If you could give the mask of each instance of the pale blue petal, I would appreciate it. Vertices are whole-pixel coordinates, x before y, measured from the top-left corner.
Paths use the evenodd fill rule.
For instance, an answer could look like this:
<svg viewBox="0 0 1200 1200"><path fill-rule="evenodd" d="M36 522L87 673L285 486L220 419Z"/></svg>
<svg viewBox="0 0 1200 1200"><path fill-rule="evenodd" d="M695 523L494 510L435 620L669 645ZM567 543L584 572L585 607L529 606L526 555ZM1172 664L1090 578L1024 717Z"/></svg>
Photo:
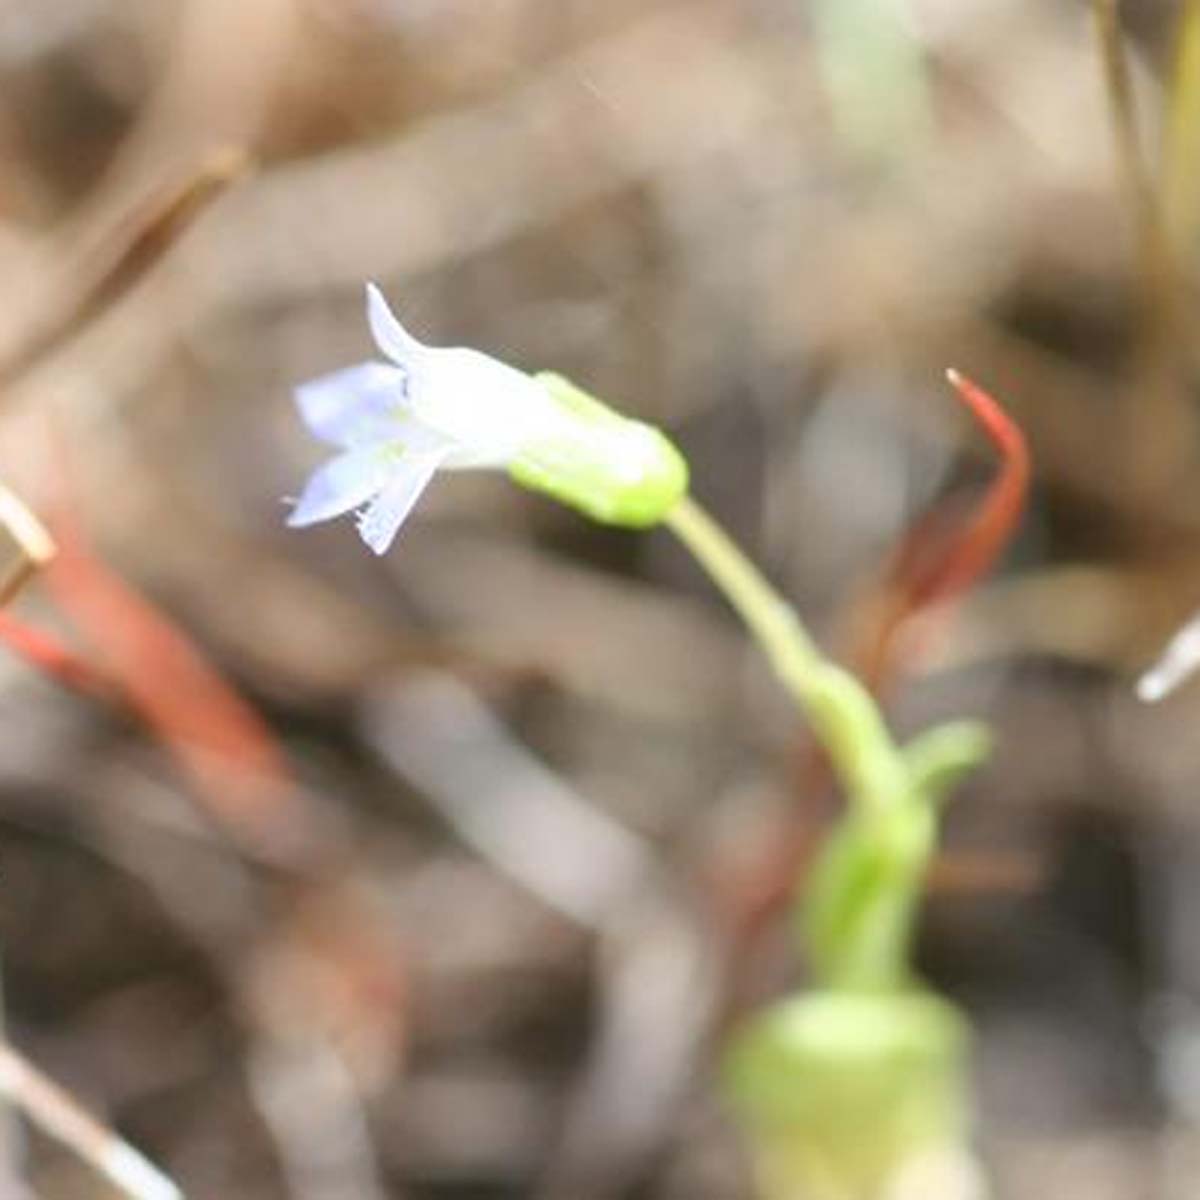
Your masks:
<svg viewBox="0 0 1200 1200"><path fill-rule="evenodd" d="M393 466L377 448L350 451L329 461L311 475L299 500L287 519L287 525L294 527L306 526L346 513L374 497L387 485Z"/></svg>
<svg viewBox="0 0 1200 1200"><path fill-rule="evenodd" d="M404 365L423 353L427 349L406 331L394 315L378 287L369 282L366 286L367 300L367 316L370 329L379 350L396 363Z"/></svg>
<svg viewBox="0 0 1200 1200"><path fill-rule="evenodd" d="M367 546L379 556L387 551L403 523L441 463L443 456L438 454L411 455L393 466L389 482L359 517L358 530Z"/></svg>
<svg viewBox="0 0 1200 1200"><path fill-rule="evenodd" d="M380 362L372 361L345 368L304 383L295 389L295 400L303 421L314 435L335 445L350 448L388 439L405 402L407 375L402 369Z"/></svg>

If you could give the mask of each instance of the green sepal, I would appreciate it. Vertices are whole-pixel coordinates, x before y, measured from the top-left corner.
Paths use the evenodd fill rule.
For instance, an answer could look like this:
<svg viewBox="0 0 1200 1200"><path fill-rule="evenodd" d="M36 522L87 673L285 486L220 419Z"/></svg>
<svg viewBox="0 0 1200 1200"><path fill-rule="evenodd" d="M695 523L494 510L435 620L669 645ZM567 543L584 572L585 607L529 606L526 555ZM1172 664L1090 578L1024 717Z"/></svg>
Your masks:
<svg viewBox="0 0 1200 1200"><path fill-rule="evenodd" d="M565 378L546 371L534 376L550 393L567 419L557 424L552 435L525 445L509 465L509 476L519 485L547 494L599 522L633 528L646 528L658 524L688 491L688 467L681 453L658 428L622 416Z"/></svg>

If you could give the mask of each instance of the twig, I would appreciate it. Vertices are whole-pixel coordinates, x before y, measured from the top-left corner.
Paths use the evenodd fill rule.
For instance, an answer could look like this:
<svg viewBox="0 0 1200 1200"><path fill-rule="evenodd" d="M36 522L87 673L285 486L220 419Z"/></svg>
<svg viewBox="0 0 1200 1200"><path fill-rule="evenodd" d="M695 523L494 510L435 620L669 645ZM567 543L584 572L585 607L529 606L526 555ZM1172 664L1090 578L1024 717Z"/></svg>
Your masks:
<svg viewBox="0 0 1200 1200"><path fill-rule="evenodd" d="M108 681L151 734L160 741L190 780L207 813L252 857L292 867L311 866L325 853L299 800L287 760L270 727L175 621L106 563L92 548L72 494L73 465L64 438L52 429L51 449L58 463L52 523L59 551L47 574L47 585L56 604L94 648L97 673Z"/></svg>
<svg viewBox="0 0 1200 1200"><path fill-rule="evenodd" d="M16 1051L9 1043L0 1041L0 1088L36 1125L68 1147L133 1200L184 1200L181 1189L137 1150L89 1114L63 1089Z"/></svg>
<svg viewBox="0 0 1200 1200"><path fill-rule="evenodd" d="M0 610L0 641L29 664L67 688L87 696L96 697L112 702L120 702L120 694L109 678L86 658L71 649L54 635L18 619L8 612Z"/></svg>
<svg viewBox="0 0 1200 1200"><path fill-rule="evenodd" d="M183 178L162 186L88 239L92 244L79 253L63 272L62 282L11 351L0 362L0 385L12 384L109 307L148 273L215 199L246 172L249 161L245 153L234 147L223 147L192 166Z"/></svg>
<svg viewBox="0 0 1200 1200"><path fill-rule="evenodd" d="M17 495L0 483L0 521L12 536L20 552L17 563L0 580L0 609L10 603L39 568L49 562L57 551L50 534L31 510Z"/></svg>
<svg viewBox="0 0 1200 1200"><path fill-rule="evenodd" d="M293 800L292 779L284 755L264 719L228 682L177 624L92 552L81 528L63 504L54 524L60 552L46 579L59 609L71 618L96 649L96 661L146 727L162 742L193 782L208 812L247 850L271 859L294 852L305 823Z"/></svg>
<svg viewBox="0 0 1200 1200"><path fill-rule="evenodd" d="M62 438L52 441L59 468L54 540L13 495L6 515L4 493L0 490L0 521L10 518L27 560L50 563L46 581L57 606L97 648L93 656L76 650L51 633L37 629L0 608L0 641L48 676L77 691L126 706L165 747L188 776L208 813L254 857L295 867L325 854L301 807L284 754L268 725L173 620L107 565L92 550L67 494L70 468ZM18 580L9 581L10 594Z"/></svg>

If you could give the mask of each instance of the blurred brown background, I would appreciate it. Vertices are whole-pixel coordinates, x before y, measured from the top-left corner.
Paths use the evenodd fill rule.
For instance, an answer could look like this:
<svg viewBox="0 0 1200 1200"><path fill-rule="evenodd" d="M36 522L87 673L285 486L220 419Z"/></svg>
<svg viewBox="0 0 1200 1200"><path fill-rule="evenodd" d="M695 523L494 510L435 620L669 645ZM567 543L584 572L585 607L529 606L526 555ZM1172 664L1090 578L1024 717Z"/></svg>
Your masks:
<svg viewBox="0 0 1200 1200"><path fill-rule="evenodd" d="M345 521L290 533L283 504L322 455L293 415L293 384L369 355L361 286L376 279L418 336L478 347L528 369L552 367L672 433L691 459L696 492L752 550L826 643L837 647L905 530L930 507L976 497L994 466L941 377L954 364L990 387L1027 430L1037 471L1029 508L1002 571L938 621L893 694L901 730L958 714L987 717L999 734L995 759L956 799L923 933L925 970L977 1019L980 1146L999 1197L1188 1197L1200 1155L1200 689L1147 709L1132 699L1131 679L1200 599L1192 242L1175 242L1172 287L1158 291L1121 178L1089 6L1071 0L822 0L2 0L0 18L0 475L40 512L70 493L96 553L168 611L266 717L298 782L259 825L235 796L215 802L128 713L0 656L0 944L7 1038L198 1197L452 1200L748 1197L746 1170L713 1082L717 1048L730 1020L801 977L777 910L758 915L787 838L810 845L835 807L806 765L806 735L732 619L667 534L602 530L491 475L439 477L389 557L375 561ZM1121 10L1144 154L1159 164L1175 3L1145 0ZM110 1196L89 1167L23 1123L11 1129L5 1196ZM80 633L35 579L13 611L103 655L104 621Z"/></svg>

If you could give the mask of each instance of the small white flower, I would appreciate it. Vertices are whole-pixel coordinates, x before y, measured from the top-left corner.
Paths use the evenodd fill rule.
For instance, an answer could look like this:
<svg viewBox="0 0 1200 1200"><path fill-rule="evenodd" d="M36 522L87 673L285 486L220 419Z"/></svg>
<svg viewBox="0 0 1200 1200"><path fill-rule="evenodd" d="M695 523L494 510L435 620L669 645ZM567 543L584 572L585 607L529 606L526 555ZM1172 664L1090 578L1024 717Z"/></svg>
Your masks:
<svg viewBox="0 0 1200 1200"><path fill-rule="evenodd" d="M425 347L402 328L376 286L367 284L367 318L376 344L389 361L363 362L306 383L294 392L301 417L313 434L342 451L312 474L287 523L299 528L357 510L360 536L375 553L383 555L437 469L504 468L518 484L551 495L601 521L640 528L657 523L687 489L687 466L677 450L657 428L621 416L559 376L544 373L533 377L473 349Z"/></svg>
<svg viewBox="0 0 1200 1200"><path fill-rule="evenodd" d="M369 361L318 378L296 388L295 397L302 418L313 434L343 451L313 473L287 521L292 527L302 527L358 510L358 529L364 541L377 555L387 551L405 518L438 468L506 467L529 441L552 439L567 419L546 388L533 378L481 352L464 348L433 348L420 343L403 329L376 285L367 284L367 318L377 347L391 362Z"/></svg>

